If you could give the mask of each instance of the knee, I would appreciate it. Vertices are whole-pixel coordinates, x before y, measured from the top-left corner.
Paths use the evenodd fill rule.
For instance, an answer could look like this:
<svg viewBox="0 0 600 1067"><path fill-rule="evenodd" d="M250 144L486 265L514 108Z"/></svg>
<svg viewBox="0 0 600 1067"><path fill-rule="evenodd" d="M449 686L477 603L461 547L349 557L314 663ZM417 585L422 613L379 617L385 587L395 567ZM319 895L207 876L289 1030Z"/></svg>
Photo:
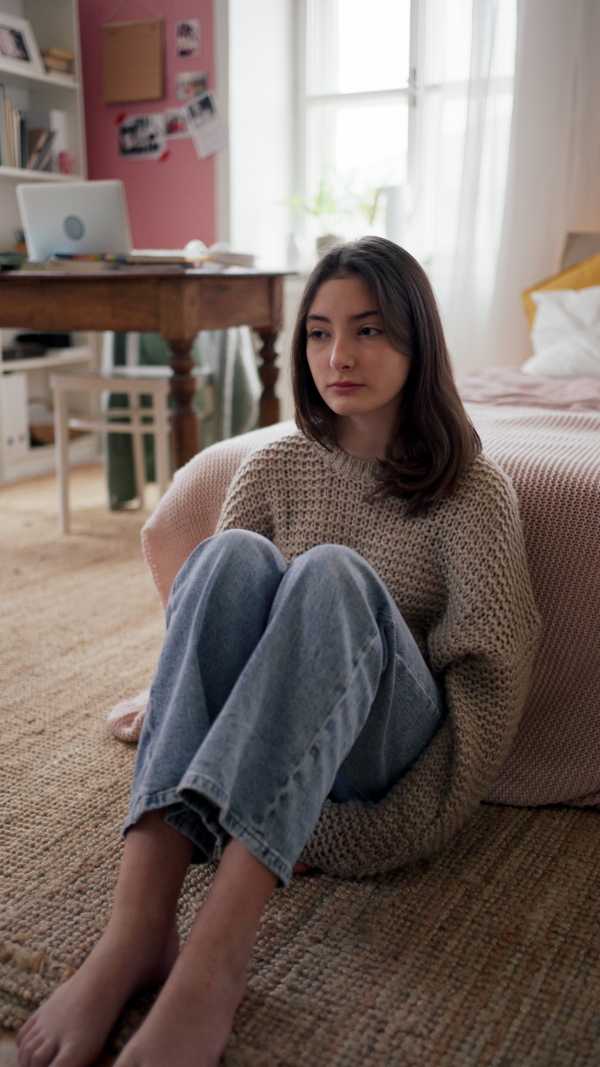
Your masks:
<svg viewBox="0 0 600 1067"><path fill-rule="evenodd" d="M273 544L263 536L248 530L238 529L231 529L208 538L194 549L177 575L173 589L184 587L188 589L199 583L204 586L208 579L232 573L239 579L243 574L264 572L265 568L281 572L285 567L283 559Z"/></svg>
<svg viewBox="0 0 600 1067"><path fill-rule="evenodd" d="M377 627L382 608L389 595L373 568L355 551L347 547L333 544L324 544L310 549L291 563L280 585L280 606L284 600L293 610L302 615L307 612L311 619L327 618L327 626L333 626L333 619L340 621L351 618L357 626Z"/></svg>
<svg viewBox="0 0 600 1067"><path fill-rule="evenodd" d="M320 583L330 583L336 588L350 584L355 584L360 578L365 569L370 569L365 560L354 550L342 545L332 544L323 544L314 547L295 560L292 564L290 569L294 569L297 577L301 577L306 580L314 579Z"/></svg>
<svg viewBox="0 0 600 1067"><path fill-rule="evenodd" d="M273 544L264 536L249 530L236 528L227 530L212 536L203 543L210 552L219 554L224 553L229 559L237 556L246 557L269 556L277 552Z"/></svg>

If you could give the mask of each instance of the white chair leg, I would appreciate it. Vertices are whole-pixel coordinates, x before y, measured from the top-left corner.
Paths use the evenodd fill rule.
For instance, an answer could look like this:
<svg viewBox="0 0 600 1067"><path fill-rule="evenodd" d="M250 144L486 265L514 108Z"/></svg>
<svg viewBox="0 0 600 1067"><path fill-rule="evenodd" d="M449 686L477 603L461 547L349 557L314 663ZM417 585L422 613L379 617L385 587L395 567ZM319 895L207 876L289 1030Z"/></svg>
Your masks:
<svg viewBox="0 0 600 1067"><path fill-rule="evenodd" d="M60 534L65 534L69 532L69 489L68 485L69 473L68 448L68 414L66 393L58 387L55 391L54 406L54 419L56 462L58 501L58 525Z"/></svg>

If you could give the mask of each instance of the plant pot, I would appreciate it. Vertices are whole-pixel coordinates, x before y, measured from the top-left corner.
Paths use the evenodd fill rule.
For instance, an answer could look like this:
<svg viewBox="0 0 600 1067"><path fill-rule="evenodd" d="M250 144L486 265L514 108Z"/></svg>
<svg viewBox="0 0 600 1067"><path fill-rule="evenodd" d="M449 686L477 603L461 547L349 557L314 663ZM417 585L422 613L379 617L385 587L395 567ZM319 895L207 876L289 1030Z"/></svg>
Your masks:
<svg viewBox="0 0 600 1067"><path fill-rule="evenodd" d="M316 246L318 258L320 258L337 246L343 243L343 238L332 234L327 234L317 237L316 242Z"/></svg>

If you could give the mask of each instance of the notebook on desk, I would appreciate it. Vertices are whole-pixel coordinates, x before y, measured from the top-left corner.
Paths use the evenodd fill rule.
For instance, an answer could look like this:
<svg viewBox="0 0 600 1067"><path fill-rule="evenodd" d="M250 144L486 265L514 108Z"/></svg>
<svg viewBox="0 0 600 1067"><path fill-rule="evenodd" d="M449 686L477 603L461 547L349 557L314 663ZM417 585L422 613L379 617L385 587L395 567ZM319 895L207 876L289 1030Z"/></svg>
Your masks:
<svg viewBox="0 0 600 1067"><path fill-rule="evenodd" d="M17 199L29 257L33 261L42 262L55 255L129 254L132 248L131 236L123 183L117 180L97 180L99 181L63 182L53 184L27 183L17 185Z"/></svg>

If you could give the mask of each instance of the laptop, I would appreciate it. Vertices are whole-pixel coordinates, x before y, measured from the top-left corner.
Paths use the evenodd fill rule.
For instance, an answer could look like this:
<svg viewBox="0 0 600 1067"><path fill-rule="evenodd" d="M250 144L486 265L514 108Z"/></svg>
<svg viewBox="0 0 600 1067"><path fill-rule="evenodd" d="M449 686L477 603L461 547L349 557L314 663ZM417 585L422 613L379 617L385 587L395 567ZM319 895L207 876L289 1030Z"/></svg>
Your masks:
<svg viewBox="0 0 600 1067"><path fill-rule="evenodd" d="M44 261L50 256L58 254L76 255L127 254L132 250L131 236L123 183L118 180L91 180L50 184L30 183L17 185L17 199L29 257L36 262Z"/></svg>

